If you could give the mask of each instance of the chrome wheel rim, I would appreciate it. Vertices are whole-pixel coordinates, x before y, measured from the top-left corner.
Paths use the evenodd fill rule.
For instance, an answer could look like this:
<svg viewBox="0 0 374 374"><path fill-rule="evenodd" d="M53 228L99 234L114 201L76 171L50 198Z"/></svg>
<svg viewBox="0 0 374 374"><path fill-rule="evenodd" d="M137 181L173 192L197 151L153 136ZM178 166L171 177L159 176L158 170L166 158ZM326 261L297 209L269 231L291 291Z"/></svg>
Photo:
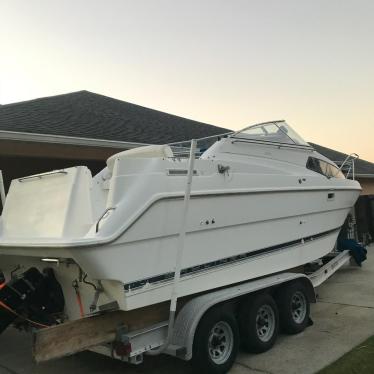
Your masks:
<svg viewBox="0 0 374 374"><path fill-rule="evenodd" d="M272 338L274 334L276 321L275 320L275 313L273 309L270 305L262 305L258 310L256 318L256 329L258 337L262 342L268 342Z"/></svg>
<svg viewBox="0 0 374 374"><path fill-rule="evenodd" d="M223 321L220 321L214 325L210 332L208 342L208 349L209 355L212 361L216 364L222 364L226 362L229 358L232 352L233 348L233 341L234 339L233 332L229 324Z"/></svg>
<svg viewBox="0 0 374 374"><path fill-rule="evenodd" d="M298 291L292 296L291 303L291 309L292 317L295 323L300 324L304 322L307 312L307 301L305 296L302 292Z"/></svg>

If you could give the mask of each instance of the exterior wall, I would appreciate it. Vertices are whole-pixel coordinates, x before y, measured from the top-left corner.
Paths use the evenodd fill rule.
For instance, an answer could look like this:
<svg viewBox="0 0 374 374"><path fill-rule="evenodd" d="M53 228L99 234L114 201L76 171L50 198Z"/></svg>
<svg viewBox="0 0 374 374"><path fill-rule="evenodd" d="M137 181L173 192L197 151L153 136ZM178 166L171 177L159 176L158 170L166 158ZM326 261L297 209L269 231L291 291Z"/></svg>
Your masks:
<svg viewBox="0 0 374 374"><path fill-rule="evenodd" d="M359 198L355 206L355 214L357 226L357 230L358 240L366 244L374 240L374 195L363 195L359 197Z"/></svg>
<svg viewBox="0 0 374 374"><path fill-rule="evenodd" d="M87 166L91 171L93 175L106 166L106 159L115 153L122 151L123 149L76 146L53 144L44 144L0 140L0 170L2 170L5 189L7 191L9 187L11 180L26 176L79 165ZM0 200L0 215L2 210L2 205Z"/></svg>
<svg viewBox="0 0 374 374"><path fill-rule="evenodd" d="M8 188L11 180L17 178L49 171L59 169L80 165L87 166L94 175L105 166L107 158L114 154L125 150L120 148L109 148L90 146L30 142L7 140L0 139L0 168L3 172L4 181L6 189Z"/></svg>
<svg viewBox="0 0 374 374"><path fill-rule="evenodd" d="M52 158L25 157L23 156L4 156L0 155L0 169L3 173L4 184L6 192L8 190L11 180L25 176L47 172L53 170L66 168L79 165L87 166L91 171L93 175L105 167L106 164L104 160L90 160L74 159ZM0 200L0 215L2 211L2 205Z"/></svg>
<svg viewBox="0 0 374 374"><path fill-rule="evenodd" d="M4 182L6 191L9 187L11 180L22 177L46 172L58 169L61 169L76 166L86 166L91 170L92 174L95 174L107 165L104 160L86 160L78 159L48 158L28 157L0 156L0 169L3 173Z"/></svg>
<svg viewBox="0 0 374 374"><path fill-rule="evenodd" d="M363 190L362 189L361 195L357 202L355 206L355 213L357 225L357 230L358 240L366 244L374 240L374 178L357 178L361 185Z"/></svg>
<svg viewBox="0 0 374 374"><path fill-rule="evenodd" d="M111 148L95 146L75 145L61 144L57 143L33 142L20 141L0 139L0 156L9 156L43 158L83 160L105 160L114 154L125 150L125 148L119 147Z"/></svg>
<svg viewBox="0 0 374 374"><path fill-rule="evenodd" d="M357 178L357 179L361 185L363 190L362 189L361 195L374 195L374 178Z"/></svg>

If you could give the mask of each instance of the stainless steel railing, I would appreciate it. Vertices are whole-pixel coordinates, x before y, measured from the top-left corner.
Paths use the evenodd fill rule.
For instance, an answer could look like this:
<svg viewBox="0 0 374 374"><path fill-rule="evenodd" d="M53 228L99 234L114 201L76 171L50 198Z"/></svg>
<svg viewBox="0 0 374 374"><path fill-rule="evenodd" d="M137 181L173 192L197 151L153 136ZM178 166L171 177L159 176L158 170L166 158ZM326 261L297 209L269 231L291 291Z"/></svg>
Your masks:
<svg viewBox="0 0 374 374"><path fill-rule="evenodd" d="M352 153L347 156L343 162L339 161L334 162L339 166L339 170L345 173L347 179L349 179L350 174L353 180L355 180L355 162L358 158L359 160L359 155L355 153Z"/></svg>

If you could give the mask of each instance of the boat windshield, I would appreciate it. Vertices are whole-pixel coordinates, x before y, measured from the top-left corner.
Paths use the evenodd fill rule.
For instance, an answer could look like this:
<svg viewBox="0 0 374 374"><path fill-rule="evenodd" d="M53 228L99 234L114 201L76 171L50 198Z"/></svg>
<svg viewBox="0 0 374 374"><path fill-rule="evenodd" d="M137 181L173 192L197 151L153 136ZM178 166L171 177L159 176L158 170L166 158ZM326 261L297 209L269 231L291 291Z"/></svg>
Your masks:
<svg viewBox="0 0 374 374"><path fill-rule="evenodd" d="M303 140L285 121L274 121L253 125L248 127L238 132L237 132L230 136L236 138L241 138L250 140L258 142L266 142L287 144L307 147L311 147L308 143Z"/></svg>

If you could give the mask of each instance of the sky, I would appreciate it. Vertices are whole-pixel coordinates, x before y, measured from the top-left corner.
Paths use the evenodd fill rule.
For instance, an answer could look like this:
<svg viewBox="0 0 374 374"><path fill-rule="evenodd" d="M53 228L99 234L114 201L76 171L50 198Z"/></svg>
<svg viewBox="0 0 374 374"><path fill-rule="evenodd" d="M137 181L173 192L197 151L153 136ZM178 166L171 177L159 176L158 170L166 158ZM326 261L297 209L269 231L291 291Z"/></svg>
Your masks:
<svg viewBox="0 0 374 374"><path fill-rule="evenodd" d="M370 0L108 0L0 0L0 104L4 104L75 91L86 90L200 121L232 129L239 129L256 122L284 119L307 140L348 153L355 152L365 159L374 162L374 1Z"/></svg>

